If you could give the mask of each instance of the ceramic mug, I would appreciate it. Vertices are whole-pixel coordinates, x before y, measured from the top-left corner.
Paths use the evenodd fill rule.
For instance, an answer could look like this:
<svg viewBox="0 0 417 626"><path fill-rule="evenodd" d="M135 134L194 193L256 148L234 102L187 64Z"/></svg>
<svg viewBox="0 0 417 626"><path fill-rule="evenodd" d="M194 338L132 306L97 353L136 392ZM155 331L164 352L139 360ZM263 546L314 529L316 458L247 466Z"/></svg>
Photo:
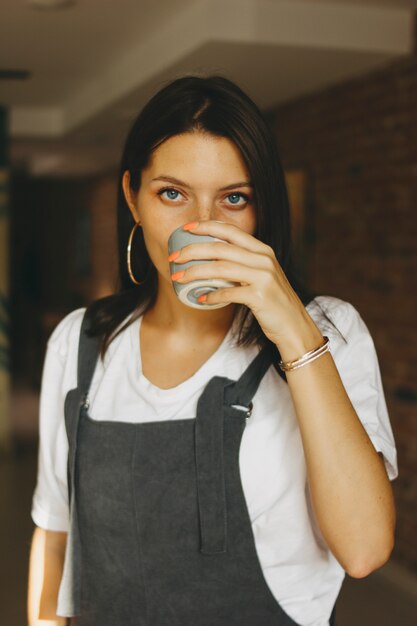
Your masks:
<svg viewBox="0 0 417 626"><path fill-rule="evenodd" d="M202 295L220 288L233 287L239 284L221 279L211 278L191 281L187 283L180 283L172 281L173 287L176 294L180 301L193 308L220 308L228 305L226 303L209 304L202 302L198 302L197 298ZM187 245L196 243L216 241L225 241L209 235L196 234L189 231L184 231L182 226L172 232L168 240L168 256L174 251L178 250ZM170 273L172 274L197 264L210 262L214 259L195 259L184 263L170 262Z"/></svg>

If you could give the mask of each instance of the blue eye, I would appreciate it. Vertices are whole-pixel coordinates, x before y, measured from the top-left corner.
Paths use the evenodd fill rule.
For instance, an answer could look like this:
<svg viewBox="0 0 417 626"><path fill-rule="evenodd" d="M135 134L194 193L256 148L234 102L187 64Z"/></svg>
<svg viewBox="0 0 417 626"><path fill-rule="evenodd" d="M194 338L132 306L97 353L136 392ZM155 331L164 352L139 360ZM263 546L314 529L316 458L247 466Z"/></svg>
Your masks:
<svg viewBox="0 0 417 626"><path fill-rule="evenodd" d="M158 195L162 197L163 193L167 193L167 199L171 200L175 200L177 199L180 192L173 188L163 188L157 192Z"/></svg>
<svg viewBox="0 0 417 626"><path fill-rule="evenodd" d="M246 202L248 201L248 196L242 193L238 192L233 192L226 197L230 200L231 204L238 205L240 197L241 198Z"/></svg>

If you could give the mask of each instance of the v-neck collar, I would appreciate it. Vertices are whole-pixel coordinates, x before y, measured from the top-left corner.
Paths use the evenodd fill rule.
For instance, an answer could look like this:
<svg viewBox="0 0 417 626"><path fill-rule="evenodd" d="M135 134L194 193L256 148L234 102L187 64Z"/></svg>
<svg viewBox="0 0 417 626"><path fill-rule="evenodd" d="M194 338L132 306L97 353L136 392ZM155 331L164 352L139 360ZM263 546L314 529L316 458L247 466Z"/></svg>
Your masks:
<svg viewBox="0 0 417 626"><path fill-rule="evenodd" d="M160 388L149 381L144 375L142 369L142 361L140 339L140 329L144 315L142 315L129 325L132 353L134 356L134 377L138 385L146 392L160 398L169 400L174 396L181 392L186 394L194 388L198 386L201 381L207 379L210 373L215 374L215 365L219 357L231 347L232 324L221 343L216 350L200 367L192 376L174 387L166 389Z"/></svg>

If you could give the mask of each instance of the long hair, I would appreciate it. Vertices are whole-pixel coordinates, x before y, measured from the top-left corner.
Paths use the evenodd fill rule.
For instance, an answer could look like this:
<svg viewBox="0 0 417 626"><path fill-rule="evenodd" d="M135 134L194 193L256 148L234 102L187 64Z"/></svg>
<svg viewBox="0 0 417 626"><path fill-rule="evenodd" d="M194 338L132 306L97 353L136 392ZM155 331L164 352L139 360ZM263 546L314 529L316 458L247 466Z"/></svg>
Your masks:
<svg viewBox="0 0 417 626"><path fill-rule="evenodd" d="M132 266L142 269L139 280L145 282L138 286L131 281L127 269L126 252L129 235L134 225L134 220L123 193L122 180L125 170L130 172L130 188L137 193L141 183L141 172L148 164L153 151L167 139L181 133L200 131L231 140L238 148L249 172L254 189L254 203L257 224L254 236L272 248L289 282L304 305L315 297L302 283L295 270L292 257L290 210L284 174L274 138L263 115L255 103L234 83L225 77L214 75L206 77L186 75L166 84L151 98L137 116L127 136L121 159L118 181L117 218L118 251L119 261L118 282L115 293L93 302L88 306L92 335L102 335L101 354L102 359L111 341L131 323L153 306L156 298L158 282L157 272L148 254L141 229L136 230L131 253ZM277 364L280 359L278 348L265 336L256 318L247 306L237 303L235 318L238 330L236 345L259 345L262 349L267 343L275 353L273 357L274 366L282 378L287 379ZM128 320L122 325L128 315Z"/></svg>

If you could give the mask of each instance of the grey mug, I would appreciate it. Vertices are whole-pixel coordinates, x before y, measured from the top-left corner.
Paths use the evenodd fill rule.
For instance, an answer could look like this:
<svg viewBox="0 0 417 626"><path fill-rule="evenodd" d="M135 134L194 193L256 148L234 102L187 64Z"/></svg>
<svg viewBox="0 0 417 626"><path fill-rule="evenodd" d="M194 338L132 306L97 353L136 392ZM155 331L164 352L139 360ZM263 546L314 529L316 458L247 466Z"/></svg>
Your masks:
<svg viewBox="0 0 417 626"><path fill-rule="evenodd" d="M193 308L220 308L228 305L226 303L209 304L202 302L198 302L197 298L202 295L220 288L237 286L235 285L239 284L222 279L212 278L210 279L202 279L191 281L187 283L180 283L172 281L173 287L176 294L180 301ZM197 243L215 241L225 241L209 235L196 234L189 231L184 231L182 226L173 231L169 237L168 242L168 254L170 255L173 251L178 250L187 245ZM210 262L214 259L195 259L184 263L170 262L170 273L172 274L197 264Z"/></svg>

